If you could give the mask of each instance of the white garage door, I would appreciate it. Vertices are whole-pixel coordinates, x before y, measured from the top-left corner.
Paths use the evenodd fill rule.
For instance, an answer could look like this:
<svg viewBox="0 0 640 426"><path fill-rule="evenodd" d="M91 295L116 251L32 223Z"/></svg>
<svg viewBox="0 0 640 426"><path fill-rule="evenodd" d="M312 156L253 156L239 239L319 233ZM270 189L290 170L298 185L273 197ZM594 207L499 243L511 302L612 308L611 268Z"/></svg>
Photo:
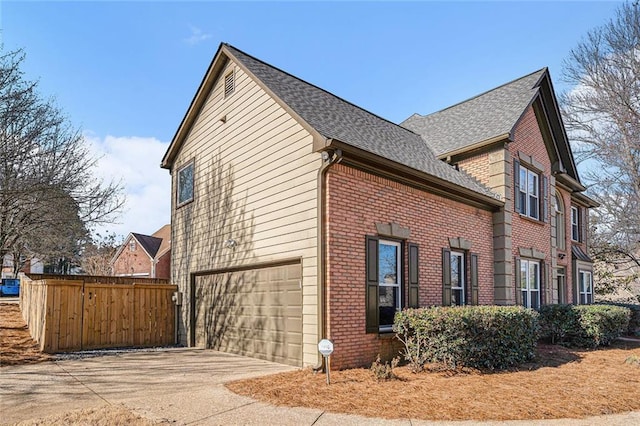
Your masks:
<svg viewBox="0 0 640 426"><path fill-rule="evenodd" d="M195 339L196 346L219 350L297 366L302 366L302 310L301 265L298 263L289 265L269 267L195 277Z"/></svg>

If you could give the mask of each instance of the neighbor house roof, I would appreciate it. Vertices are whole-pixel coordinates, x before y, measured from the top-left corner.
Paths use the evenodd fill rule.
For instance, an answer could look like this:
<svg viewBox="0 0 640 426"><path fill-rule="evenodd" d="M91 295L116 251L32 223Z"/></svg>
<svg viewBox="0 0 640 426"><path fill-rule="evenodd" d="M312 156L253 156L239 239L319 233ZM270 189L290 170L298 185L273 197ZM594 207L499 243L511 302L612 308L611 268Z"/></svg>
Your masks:
<svg viewBox="0 0 640 426"><path fill-rule="evenodd" d="M187 116L198 106L198 96L206 96L205 88L212 73L217 58L223 53L243 67L269 91L322 138L325 147L335 141L394 162L426 174L437 179L474 192L493 205L502 205L489 189L465 173L459 171L437 159L434 154L419 134L380 117L288 73L270 65L223 42L191 106ZM163 160L163 167L170 167L182 141L188 131L184 129L189 120L185 117Z"/></svg>
<svg viewBox="0 0 640 426"><path fill-rule="evenodd" d="M416 113L400 124L421 135L439 157L470 147L482 142L500 138L505 139L510 138L515 126L527 108L533 101L538 91L538 84L548 70L544 68L537 71L440 111L424 116Z"/></svg>
<svg viewBox="0 0 640 426"><path fill-rule="evenodd" d="M158 251L163 239L155 237L142 234L135 233L131 233L133 237L137 240L144 249L150 256L152 258L154 258Z"/></svg>
<svg viewBox="0 0 640 426"><path fill-rule="evenodd" d="M159 257L171 248L171 225L167 224L154 233L153 232L152 237L161 238L161 243L154 257Z"/></svg>

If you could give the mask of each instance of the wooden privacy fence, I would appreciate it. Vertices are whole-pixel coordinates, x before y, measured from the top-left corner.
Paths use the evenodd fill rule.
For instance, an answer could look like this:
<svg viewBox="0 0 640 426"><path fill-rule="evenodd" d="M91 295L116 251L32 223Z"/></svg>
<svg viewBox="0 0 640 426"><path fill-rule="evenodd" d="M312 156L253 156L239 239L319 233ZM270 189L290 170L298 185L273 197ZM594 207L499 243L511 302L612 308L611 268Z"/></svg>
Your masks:
<svg viewBox="0 0 640 426"><path fill-rule="evenodd" d="M147 347L171 345L175 343L175 305L172 299L173 293L177 291L177 286L168 284L166 280L118 277L66 276L33 276L21 279L20 303L22 314L29 328L30 334L39 344L42 351L49 353L105 348L130 347Z"/></svg>

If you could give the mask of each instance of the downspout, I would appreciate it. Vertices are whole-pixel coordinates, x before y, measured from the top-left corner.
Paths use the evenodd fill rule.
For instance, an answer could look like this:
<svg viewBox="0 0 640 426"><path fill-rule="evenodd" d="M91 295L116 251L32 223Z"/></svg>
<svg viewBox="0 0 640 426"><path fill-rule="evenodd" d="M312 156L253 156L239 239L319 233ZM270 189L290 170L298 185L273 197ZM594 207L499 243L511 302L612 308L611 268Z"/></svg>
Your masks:
<svg viewBox="0 0 640 426"><path fill-rule="evenodd" d="M326 240L325 235L326 221L325 217L326 209L326 175L331 165L339 163L342 159L342 150L336 150L334 151L322 151L322 158L323 162L318 172L318 194L317 198L318 202L317 209L318 216L317 239L318 243L317 270L318 281L317 285L318 303L318 340L326 338L326 287L325 283L326 279ZM317 372L323 370L324 358L318 352L318 362L312 369Z"/></svg>

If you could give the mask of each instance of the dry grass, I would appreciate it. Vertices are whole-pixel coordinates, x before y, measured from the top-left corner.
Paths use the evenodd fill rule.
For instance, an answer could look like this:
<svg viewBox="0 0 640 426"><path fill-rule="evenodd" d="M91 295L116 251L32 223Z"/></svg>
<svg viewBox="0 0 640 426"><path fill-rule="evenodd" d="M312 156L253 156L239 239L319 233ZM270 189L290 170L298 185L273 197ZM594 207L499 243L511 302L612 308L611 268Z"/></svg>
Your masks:
<svg viewBox="0 0 640 426"><path fill-rule="evenodd" d="M40 352L38 345L31 337L26 324L22 318L20 311L19 305L15 304L2 303L0 306L0 366L36 363L53 359L50 355Z"/></svg>
<svg viewBox="0 0 640 426"><path fill-rule="evenodd" d="M331 373L332 384L328 386L324 375L304 370L230 383L226 386L234 392L276 405L317 408L329 411L385 418L407 418L429 420L520 420L562 418L575 418L640 410L640 372L637 366L624 361L631 356L640 354L640 341L632 342L620 342L609 348L593 351L576 351L557 346L540 345L537 362L522 366L519 370L492 374L470 371L453 373L439 370L433 365L425 373L413 374L404 366L394 370L398 376L397 380L377 382L369 369L355 369Z"/></svg>
<svg viewBox="0 0 640 426"><path fill-rule="evenodd" d="M105 426L148 426L158 424L139 416L122 406L114 406L110 405L97 408L71 411L38 419L29 420L17 423L16 426L65 426L70 425Z"/></svg>

